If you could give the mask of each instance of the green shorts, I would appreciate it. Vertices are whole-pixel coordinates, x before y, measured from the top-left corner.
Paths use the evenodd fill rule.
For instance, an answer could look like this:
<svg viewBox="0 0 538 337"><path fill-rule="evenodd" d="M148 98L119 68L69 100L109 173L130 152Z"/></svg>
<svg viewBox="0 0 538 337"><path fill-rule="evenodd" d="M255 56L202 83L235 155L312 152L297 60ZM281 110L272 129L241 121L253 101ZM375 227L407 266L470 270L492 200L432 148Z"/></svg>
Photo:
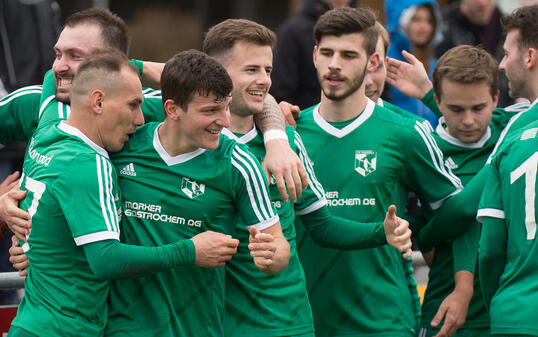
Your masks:
<svg viewBox="0 0 538 337"><path fill-rule="evenodd" d="M490 328L471 328L473 329L466 328L458 329L451 337L490 337ZM421 327L417 336L418 337L432 337L436 335L441 329L435 328L427 328Z"/></svg>

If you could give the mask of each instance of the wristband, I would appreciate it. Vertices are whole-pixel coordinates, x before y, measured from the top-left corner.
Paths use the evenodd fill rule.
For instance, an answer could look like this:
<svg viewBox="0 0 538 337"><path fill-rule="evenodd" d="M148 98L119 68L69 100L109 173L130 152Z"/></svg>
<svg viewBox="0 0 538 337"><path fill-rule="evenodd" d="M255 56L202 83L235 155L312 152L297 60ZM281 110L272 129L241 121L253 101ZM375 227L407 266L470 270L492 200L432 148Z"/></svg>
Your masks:
<svg viewBox="0 0 538 337"><path fill-rule="evenodd" d="M288 138L286 132L281 130L268 130L267 132L263 134L264 142L264 144L272 140L279 139L288 140Z"/></svg>

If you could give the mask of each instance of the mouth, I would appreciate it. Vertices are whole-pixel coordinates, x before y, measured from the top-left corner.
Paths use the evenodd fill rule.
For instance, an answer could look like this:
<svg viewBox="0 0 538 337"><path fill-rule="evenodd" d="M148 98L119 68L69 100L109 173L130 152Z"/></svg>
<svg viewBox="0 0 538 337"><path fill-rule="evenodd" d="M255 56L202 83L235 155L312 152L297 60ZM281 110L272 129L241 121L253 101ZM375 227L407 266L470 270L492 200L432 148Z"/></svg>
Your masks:
<svg viewBox="0 0 538 337"><path fill-rule="evenodd" d="M375 98L376 92L377 91L366 91L365 94L367 97L373 100L374 96Z"/></svg>
<svg viewBox="0 0 538 337"><path fill-rule="evenodd" d="M249 96L256 100L261 101L264 99L267 92L267 89L247 89L246 91Z"/></svg>
<svg viewBox="0 0 538 337"><path fill-rule="evenodd" d="M221 128L219 129L212 129L206 128L205 131L214 136L216 136L220 135L220 134L222 130Z"/></svg>
<svg viewBox="0 0 538 337"><path fill-rule="evenodd" d="M62 77L61 75L55 74L56 82L56 88L58 91L67 90L71 87L73 79L73 76L66 76Z"/></svg>
<svg viewBox="0 0 538 337"><path fill-rule="evenodd" d="M344 82L344 78L337 75L332 74L325 77L325 78L327 82L330 86L338 86Z"/></svg>

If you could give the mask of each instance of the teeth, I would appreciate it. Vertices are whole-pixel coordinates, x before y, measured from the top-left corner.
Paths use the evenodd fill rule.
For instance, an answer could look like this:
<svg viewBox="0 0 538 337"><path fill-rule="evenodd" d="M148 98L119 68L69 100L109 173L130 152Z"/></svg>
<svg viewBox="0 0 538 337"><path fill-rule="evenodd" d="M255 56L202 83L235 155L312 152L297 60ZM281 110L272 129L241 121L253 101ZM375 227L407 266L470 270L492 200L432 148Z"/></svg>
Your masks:
<svg viewBox="0 0 538 337"><path fill-rule="evenodd" d="M70 79L60 78L59 81L58 80L60 86L70 86L72 82L72 79Z"/></svg>
<svg viewBox="0 0 538 337"><path fill-rule="evenodd" d="M222 131L220 130L207 130L206 128L206 131L212 134L218 134Z"/></svg>
<svg viewBox="0 0 538 337"><path fill-rule="evenodd" d="M263 95L265 92L266 91L258 90L249 90L248 93L252 95L259 96L263 96Z"/></svg>

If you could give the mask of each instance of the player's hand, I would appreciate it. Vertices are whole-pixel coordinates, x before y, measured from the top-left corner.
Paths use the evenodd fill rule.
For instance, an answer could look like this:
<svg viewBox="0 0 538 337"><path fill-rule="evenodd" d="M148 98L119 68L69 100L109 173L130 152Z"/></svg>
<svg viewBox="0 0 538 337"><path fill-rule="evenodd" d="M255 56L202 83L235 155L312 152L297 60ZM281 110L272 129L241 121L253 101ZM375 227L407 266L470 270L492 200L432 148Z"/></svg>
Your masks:
<svg viewBox="0 0 538 337"><path fill-rule="evenodd" d="M25 211L19 208L18 205L19 201L25 198L27 191L21 191L16 184L10 191L0 196L0 219L4 221L17 238L26 241L26 235L30 234L31 222L30 215Z"/></svg>
<svg viewBox="0 0 538 337"><path fill-rule="evenodd" d="M273 235L267 233L263 233L259 231L256 227L252 226L249 229L249 243L248 247L250 251L251 256L253 256L255 265L262 271L270 269L274 262L274 258L277 247Z"/></svg>
<svg viewBox="0 0 538 337"><path fill-rule="evenodd" d="M223 267L227 261L231 260L232 255L236 253L239 242L238 240L233 238L229 235L211 231L206 231L191 238L195 246L196 253L195 264L201 267L212 268Z"/></svg>
<svg viewBox="0 0 538 337"><path fill-rule="evenodd" d="M288 140L282 139L274 139L266 142L266 155L263 161L262 165L267 178L271 184L271 174L275 177L276 183L283 201L286 202L289 200L296 203L297 198L302 194L302 189L308 187L308 177L305 169L296 153L289 146Z"/></svg>
<svg viewBox="0 0 538 337"><path fill-rule="evenodd" d="M431 322L431 326L437 327L444 318L444 322L439 332L433 337L448 337L455 333L458 328L465 323L468 308L473 292L471 287L471 291L464 291L456 289L449 295L444 300L441 304L438 311Z"/></svg>
<svg viewBox="0 0 538 337"><path fill-rule="evenodd" d="M385 219L384 223L384 227L386 239L388 244L402 252L404 258L409 258L412 254L411 245L412 247L411 236L411 231L409 228L409 224L407 221L396 216L396 206L392 205L388 209Z"/></svg>
<svg viewBox="0 0 538 337"><path fill-rule="evenodd" d="M387 75L386 79L389 84L395 87L405 95L419 99L423 98L433 86L423 65L414 55L402 50L402 54L408 63L402 61L387 57L386 61L387 67Z"/></svg>
<svg viewBox="0 0 538 337"><path fill-rule="evenodd" d="M296 120L299 118L300 110L299 106L295 105L293 105L285 101L280 101L279 106L283 115L285 119L286 125L289 125L297 129Z"/></svg>
<svg viewBox="0 0 538 337"><path fill-rule="evenodd" d="M9 260L12 264L14 268L18 270L18 274L21 276L27 276L27 271L26 269L29 265L29 260L25 254L22 247L20 245L18 239L14 236L12 236L12 245L9 250L10 257Z"/></svg>
<svg viewBox="0 0 538 337"><path fill-rule="evenodd" d="M9 191L18 184L18 180L20 176L20 175L19 171L15 171L15 172L8 176L0 185L0 196Z"/></svg>

